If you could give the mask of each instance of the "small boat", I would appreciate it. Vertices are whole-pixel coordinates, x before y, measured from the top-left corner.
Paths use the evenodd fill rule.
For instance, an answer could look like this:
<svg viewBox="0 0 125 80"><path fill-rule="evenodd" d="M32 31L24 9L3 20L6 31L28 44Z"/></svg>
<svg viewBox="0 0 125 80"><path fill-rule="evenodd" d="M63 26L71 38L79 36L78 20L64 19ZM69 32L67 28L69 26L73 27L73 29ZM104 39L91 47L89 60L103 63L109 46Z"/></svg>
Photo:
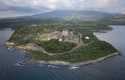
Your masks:
<svg viewBox="0 0 125 80"><path fill-rule="evenodd" d="M74 66L70 67L71 70L78 69L80 67Z"/></svg>

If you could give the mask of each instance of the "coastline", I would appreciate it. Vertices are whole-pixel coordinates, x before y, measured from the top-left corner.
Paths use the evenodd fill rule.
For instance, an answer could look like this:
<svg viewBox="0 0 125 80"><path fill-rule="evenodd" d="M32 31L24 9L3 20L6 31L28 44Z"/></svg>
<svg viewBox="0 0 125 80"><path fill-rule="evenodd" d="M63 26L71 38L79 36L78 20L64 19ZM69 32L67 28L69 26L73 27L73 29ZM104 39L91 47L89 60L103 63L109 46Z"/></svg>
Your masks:
<svg viewBox="0 0 125 80"><path fill-rule="evenodd" d="M120 54L117 52L114 53L110 54L106 56L98 58L98 59L86 61L81 62L77 63L73 63L62 61L57 61L59 60L53 61L49 61L39 60L37 61L32 59L29 61L28 62L36 63L43 64L57 65L61 65L72 66L76 66L87 65L97 63L105 60L109 58Z"/></svg>
<svg viewBox="0 0 125 80"><path fill-rule="evenodd" d="M77 66L86 65L93 64L99 62L104 61L104 60L109 58L120 54L119 52L114 52L116 53L112 53L108 55L98 58L94 60L83 61L81 62L74 63L63 61L57 61L59 60L54 61L50 61L38 60L34 60L32 59L28 61L25 62L28 63L33 63L44 64L57 65L62 65L73 66ZM26 48L23 46L24 47L20 46L16 46L15 45L15 43L11 42L7 42L6 45L11 48L14 47L14 46L16 47L15 48L23 50L25 50L29 49L29 50L33 48L31 47Z"/></svg>

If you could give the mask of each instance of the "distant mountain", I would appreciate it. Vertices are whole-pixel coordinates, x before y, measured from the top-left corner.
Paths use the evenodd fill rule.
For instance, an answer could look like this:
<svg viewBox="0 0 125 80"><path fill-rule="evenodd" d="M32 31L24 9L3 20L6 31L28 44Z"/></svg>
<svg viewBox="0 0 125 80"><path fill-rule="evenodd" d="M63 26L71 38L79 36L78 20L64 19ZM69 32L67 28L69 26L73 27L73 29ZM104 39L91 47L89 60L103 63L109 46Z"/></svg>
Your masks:
<svg viewBox="0 0 125 80"><path fill-rule="evenodd" d="M121 15L122 14L113 14L104 12L94 11L86 11L88 10L84 11L79 11L75 10L77 11L69 10L57 10L55 11L47 12L34 15L30 16L17 17L11 18L1 19L0 21L0 25L1 23L4 24L2 23L6 24L4 23L9 24L10 22L10 24L14 23L13 24L17 23L15 24L32 24L43 23L47 23L45 22L50 23L64 21L71 21L75 22L84 21L97 21L102 20L108 22L113 21L113 23L116 23L112 20L116 20L114 18Z"/></svg>
<svg viewBox="0 0 125 80"><path fill-rule="evenodd" d="M121 15L119 15L112 17L112 20L115 21L125 21L125 14Z"/></svg>
<svg viewBox="0 0 125 80"><path fill-rule="evenodd" d="M125 25L125 14L118 14L120 15L113 16L111 20L113 24Z"/></svg>
<svg viewBox="0 0 125 80"><path fill-rule="evenodd" d="M55 19L70 20L82 20L89 21L98 20L106 18L109 18L113 16L113 15L108 13L95 11L79 11L65 10L57 10L55 11L50 12L34 15L33 14L32 18L39 19L50 19L54 18L52 19L56 18Z"/></svg>

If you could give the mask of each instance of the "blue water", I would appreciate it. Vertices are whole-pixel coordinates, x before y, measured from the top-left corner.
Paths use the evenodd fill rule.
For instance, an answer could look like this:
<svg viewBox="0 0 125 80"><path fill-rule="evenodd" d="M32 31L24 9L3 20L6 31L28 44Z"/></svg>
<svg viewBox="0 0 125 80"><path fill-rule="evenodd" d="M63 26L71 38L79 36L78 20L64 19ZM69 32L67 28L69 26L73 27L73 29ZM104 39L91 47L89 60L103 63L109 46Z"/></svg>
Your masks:
<svg viewBox="0 0 125 80"><path fill-rule="evenodd" d="M10 28L0 29L0 80L125 80L125 26L112 26L113 28L113 30L106 33L96 33L97 37L102 40L104 40L110 43L114 46L119 50L121 54L120 56L116 56L99 63L91 64L93 65L80 66L80 68L72 70L67 66L56 66L56 68L53 64L53 66L45 64L17 64L22 62L26 59L27 59L25 54L21 51L13 49L8 50L5 46L4 44L9 38L13 32L14 30Z"/></svg>

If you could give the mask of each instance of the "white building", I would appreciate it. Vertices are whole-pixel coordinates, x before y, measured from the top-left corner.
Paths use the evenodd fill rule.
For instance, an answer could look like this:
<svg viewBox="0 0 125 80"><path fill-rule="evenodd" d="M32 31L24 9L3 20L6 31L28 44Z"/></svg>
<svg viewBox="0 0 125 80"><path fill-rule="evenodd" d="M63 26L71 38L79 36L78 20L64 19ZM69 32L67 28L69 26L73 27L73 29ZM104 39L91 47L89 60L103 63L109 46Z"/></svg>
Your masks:
<svg viewBox="0 0 125 80"><path fill-rule="evenodd" d="M69 31L68 30L64 30L63 32L62 30L62 36L66 36L64 37L69 36Z"/></svg>

